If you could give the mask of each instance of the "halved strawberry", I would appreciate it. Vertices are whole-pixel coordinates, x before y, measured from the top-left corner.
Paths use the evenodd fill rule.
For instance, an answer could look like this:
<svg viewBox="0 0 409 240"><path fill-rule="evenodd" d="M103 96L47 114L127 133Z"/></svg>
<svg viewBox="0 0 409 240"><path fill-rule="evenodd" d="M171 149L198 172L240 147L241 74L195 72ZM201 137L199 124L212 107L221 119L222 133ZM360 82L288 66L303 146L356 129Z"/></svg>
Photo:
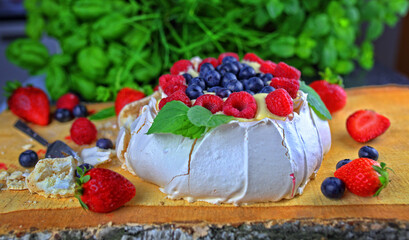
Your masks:
<svg viewBox="0 0 409 240"><path fill-rule="evenodd" d="M384 116L379 114L374 111L370 110L358 110L348 117L346 124L347 131L353 139L359 142L364 143L369 141L379 136L385 132L389 128L390 124L389 119Z"/></svg>
<svg viewBox="0 0 409 240"><path fill-rule="evenodd" d="M260 57L253 53L247 53L243 58L243 60L251 62L256 62L260 64L261 64L265 61L264 60L260 58Z"/></svg>
<svg viewBox="0 0 409 240"><path fill-rule="evenodd" d="M177 75L185 73L189 73L188 72L193 70L193 64L188 60L182 59L173 64L173 65L170 70L170 73L173 75Z"/></svg>

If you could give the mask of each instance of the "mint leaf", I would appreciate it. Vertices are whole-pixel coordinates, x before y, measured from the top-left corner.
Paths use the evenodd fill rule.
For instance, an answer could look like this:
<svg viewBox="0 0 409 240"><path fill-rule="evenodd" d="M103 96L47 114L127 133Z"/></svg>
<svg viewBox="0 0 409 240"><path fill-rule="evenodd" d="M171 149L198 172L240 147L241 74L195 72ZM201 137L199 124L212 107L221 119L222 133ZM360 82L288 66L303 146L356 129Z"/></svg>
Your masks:
<svg viewBox="0 0 409 240"><path fill-rule="evenodd" d="M193 124L200 127L201 126L212 128L227 123L233 119L234 117L221 114L213 114L207 109L203 107L199 106L195 106L191 108L188 110L187 115L189 119L192 123Z"/></svg>
<svg viewBox="0 0 409 240"><path fill-rule="evenodd" d="M89 120L101 120L107 118L112 117L116 115L115 108L113 107L108 107L94 114L89 117Z"/></svg>
<svg viewBox="0 0 409 240"><path fill-rule="evenodd" d="M310 86L306 85L304 81L300 81L300 90L308 94L307 99L308 103L310 106L314 111L321 119L326 120L326 119L331 120L332 118L330 113L323 102L322 101L319 95Z"/></svg>

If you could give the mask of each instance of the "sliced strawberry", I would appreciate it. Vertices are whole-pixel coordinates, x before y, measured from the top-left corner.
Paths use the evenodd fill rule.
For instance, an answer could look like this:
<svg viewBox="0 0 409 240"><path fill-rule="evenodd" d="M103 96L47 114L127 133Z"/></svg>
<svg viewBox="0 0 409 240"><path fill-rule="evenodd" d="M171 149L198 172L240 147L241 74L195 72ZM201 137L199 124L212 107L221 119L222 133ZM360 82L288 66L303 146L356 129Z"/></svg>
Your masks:
<svg viewBox="0 0 409 240"><path fill-rule="evenodd" d="M256 62L260 64L261 64L265 61L264 60L260 58L260 57L253 53L248 53L243 57L243 61L244 60L251 62Z"/></svg>
<svg viewBox="0 0 409 240"><path fill-rule="evenodd" d="M376 138L385 132L389 128L390 124L389 119L384 116L379 114L374 111L368 110L358 110L348 117L346 124L347 131L353 139L359 142L364 143Z"/></svg>
<svg viewBox="0 0 409 240"><path fill-rule="evenodd" d="M189 72L192 68L193 70L193 64L188 60L183 59L178 61L171 67L170 72L173 75L177 75Z"/></svg>
<svg viewBox="0 0 409 240"><path fill-rule="evenodd" d="M291 66L290 66L283 62L279 62L281 63L278 63L274 71L273 75L276 77L282 77L299 80L301 76L301 72L297 69Z"/></svg>
<svg viewBox="0 0 409 240"><path fill-rule="evenodd" d="M216 58L210 57L205 59L199 64L198 68L198 72L200 72L200 70L201 66L205 63L211 63L215 69L219 64L219 62Z"/></svg>
<svg viewBox="0 0 409 240"><path fill-rule="evenodd" d="M276 64L273 62L268 60L261 63L260 70L262 73L266 74L268 73L273 74L276 67Z"/></svg>
<svg viewBox="0 0 409 240"><path fill-rule="evenodd" d="M229 52L225 52L227 53L223 53L219 55L218 59L219 65L222 64L222 61L224 57L231 56L237 59L237 61L241 61L239 59L239 57L237 53Z"/></svg>

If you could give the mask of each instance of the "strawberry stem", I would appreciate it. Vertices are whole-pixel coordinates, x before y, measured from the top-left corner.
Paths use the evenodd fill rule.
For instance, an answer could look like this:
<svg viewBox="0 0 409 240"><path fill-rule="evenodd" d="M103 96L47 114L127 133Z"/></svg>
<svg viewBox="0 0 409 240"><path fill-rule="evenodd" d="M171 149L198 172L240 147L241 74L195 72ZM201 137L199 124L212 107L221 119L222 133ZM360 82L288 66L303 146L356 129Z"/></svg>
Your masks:
<svg viewBox="0 0 409 240"><path fill-rule="evenodd" d="M389 174L387 171L387 169L389 169L393 171L391 168L387 167L386 168L386 163L381 162L380 164L380 168L379 166L373 166L373 168L376 172L380 174L380 175L379 179L382 185L373 196L378 196L383 189L386 188L390 180L389 179Z"/></svg>
<svg viewBox="0 0 409 240"><path fill-rule="evenodd" d="M81 176L78 178L77 176L76 181L76 191L75 196L79 201L80 204L83 209L87 210L89 209L87 205L82 201L81 196L83 193L83 189L82 185L90 180L90 176L89 175L85 175L89 169L83 169L79 167L77 167L77 173Z"/></svg>
<svg viewBox="0 0 409 240"><path fill-rule="evenodd" d="M332 84L336 84L342 87L344 87L343 85L343 81L342 77L332 72L330 68L327 67L324 72L319 72L319 73L323 80L325 80L330 83Z"/></svg>

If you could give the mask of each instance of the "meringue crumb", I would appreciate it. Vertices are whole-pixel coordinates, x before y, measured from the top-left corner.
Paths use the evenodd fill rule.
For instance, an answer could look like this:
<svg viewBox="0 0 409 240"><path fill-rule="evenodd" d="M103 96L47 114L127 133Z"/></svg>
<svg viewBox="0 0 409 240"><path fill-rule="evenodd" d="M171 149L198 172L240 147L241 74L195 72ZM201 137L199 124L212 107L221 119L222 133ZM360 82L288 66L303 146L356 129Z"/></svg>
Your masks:
<svg viewBox="0 0 409 240"><path fill-rule="evenodd" d="M23 190L27 189L27 186L25 181L25 177L23 176L23 172L19 171L16 171L14 172L8 176L6 182L8 191L9 190Z"/></svg>
<svg viewBox="0 0 409 240"><path fill-rule="evenodd" d="M7 177L9 176L8 172L4 171L2 172L0 172L0 181L6 181Z"/></svg>
<svg viewBox="0 0 409 240"><path fill-rule="evenodd" d="M27 150L28 150L33 147L35 146L32 144L25 144L27 145L23 145L22 148L22 149Z"/></svg>

